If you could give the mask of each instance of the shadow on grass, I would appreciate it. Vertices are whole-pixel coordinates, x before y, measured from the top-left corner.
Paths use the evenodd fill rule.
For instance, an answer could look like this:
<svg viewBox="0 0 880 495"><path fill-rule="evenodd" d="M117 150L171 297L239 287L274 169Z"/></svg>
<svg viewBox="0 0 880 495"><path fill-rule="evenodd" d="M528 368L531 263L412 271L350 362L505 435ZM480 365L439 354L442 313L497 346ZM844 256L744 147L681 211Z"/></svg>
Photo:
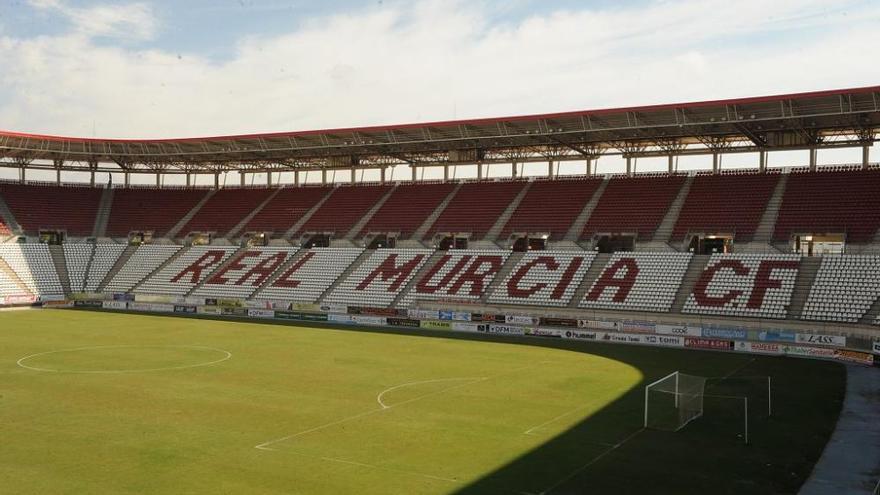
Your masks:
<svg viewBox="0 0 880 495"><path fill-rule="evenodd" d="M455 491L459 495L486 494L580 494L586 493L719 494L763 494L796 493L811 472L835 426L845 394L845 368L838 363L803 359L624 345L614 345L549 338L513 337L431 330L349 326L329 323L223 318L200 315L184 316L228 323L245 322L280 326L329 328L338 330L524 345L581 352L619 361L640 370L643 380L612 403L506 465ZM766 380L709 380L706 394L749 397L749 445L743 443L744 413L741 400L705 398L704 415L678 432L643 430L644 385L677 370L706 377L772 377L773 416L767 415ZM182 316L132 313L159 318ZM591 399L585 390L584 403Z"/></svg>

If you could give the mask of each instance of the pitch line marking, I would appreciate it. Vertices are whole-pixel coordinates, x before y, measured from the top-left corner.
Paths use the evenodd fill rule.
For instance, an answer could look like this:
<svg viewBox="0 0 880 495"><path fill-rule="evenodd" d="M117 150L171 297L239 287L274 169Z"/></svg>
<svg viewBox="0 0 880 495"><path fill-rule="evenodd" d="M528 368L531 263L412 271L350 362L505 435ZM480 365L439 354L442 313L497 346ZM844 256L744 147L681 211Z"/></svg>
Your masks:
<svg viewBox="0 0 880 495"><path fill-rule="evenodd" d="M581 410L586 409L592 406L597 400L594 400L559 415L538 425L534 426L530 428L523 433L526 435L530 435L537 436L535 432L557 421L573 414ZM610 445L608 444L602 444L605 445Z"/></svg>
<svg viewBox="0 0 880 495"><path fill-rule="evenodd" d="M232 352L217 348L205 346L181 345L109 345L107 346L91 346L50 351L32 354L21 358L15 363L22 368L34 371L60 373L83 374L117 374L147 372L168 371L210 366L229 360L232 356ZM138 348L151 348L182 348L214 351L224 354L224 357L213 361L189 365L144 369L118 370L62 370L29 366L23 363L32 358L45 355L86 350L105 349Z"/></svg>
<svg viewBox="0 0 880 495"><path fill-rule="evenodd" d="M337 425L385 411L395 407L411 403L449 391L477 383L486 381L534 367L540 364L545 364L546 360L538 363L522 367L516 369L493 375L474 379L465 383L444 388L437 391L419 396L388 406L370 410L334 421L292 434L256 445L255 449L273 451L278 449L269 448L269 446ZM378 395L382 395L383 391Z"/></svg>
<svg viewBox="0 0 880 495"><path fill-rule="evenodd" d="M556 483L540 493L539 495L545 495L549 493L576 476L586 469L600 460L610 453L619 448L643 431L644 431L644 428L639 428L619 442L598 455L585 464L566 476Z"/></svg>
<svg viewBox="0 0 880 495"><path fill-rule="evenodd" d="M384 403L382 399L385 394L398 389L416 385L454 381L463 381L467 380L472 381L476 381L484 379L486 377L465 377L463 378L450 378L426 380L410 382L394 386L384 390L378 394L376 398L377 402L381 407L383 409L388 409L394 407L394 403L390 406Z"/></svg>
<svg viewBox="0 0 880 495"><path fill-rule="evenodd" d="M351 465L368 468L388 471L440 481L459 484L459 480L448 478L412 471L389 467L387 466L377 465L337 458L314 455L296 451L289 451L290 453L301 456L325 461Z"/></svg>

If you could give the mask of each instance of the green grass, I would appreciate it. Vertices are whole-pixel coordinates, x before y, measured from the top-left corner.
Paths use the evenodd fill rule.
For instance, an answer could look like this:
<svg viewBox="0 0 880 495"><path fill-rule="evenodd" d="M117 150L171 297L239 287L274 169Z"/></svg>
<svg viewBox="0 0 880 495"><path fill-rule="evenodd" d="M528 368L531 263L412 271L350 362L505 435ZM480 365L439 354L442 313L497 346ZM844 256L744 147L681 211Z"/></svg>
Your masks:
<svg viewBox="0 0 880 495"><path fill-rule="evenodd" d="M487 338L435 332L368 331L75 311L0 312L0 492L13 494L218 493L388 494L394 493L554 493L794 493L808 475L833 429L842 399L845 376L841 365L816 361L544 340ZM738 406L707 400L705 416L676 433L641 429L643 384L676 370L706 376L772 375L776 415L766 418L760 387L744 382L717 382L706 393L753 396L752 445L741 443L742 414ZM24 356L76 348L81 350L37 355L21 363L44 371L21 368L15 362ZM210 366L180 368L225 358L224 350L233 357ZM123 371L178 367L165 371Z"/></svg>

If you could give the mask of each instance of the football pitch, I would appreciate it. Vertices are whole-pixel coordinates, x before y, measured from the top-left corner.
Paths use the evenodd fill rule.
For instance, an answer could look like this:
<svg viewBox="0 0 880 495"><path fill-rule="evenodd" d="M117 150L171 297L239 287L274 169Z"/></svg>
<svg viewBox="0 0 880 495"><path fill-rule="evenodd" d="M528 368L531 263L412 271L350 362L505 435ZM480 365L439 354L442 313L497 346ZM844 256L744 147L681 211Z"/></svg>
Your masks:
<svg viewBox="0 0 880 495"><path fill-rule="evenodd" d="M844 397L845 369L839 364L819 361L552 340L503 338L448 333L350 329L65 310L2 312L0 318L0 491L11 494L158 493L338 494L617 493L795 493L811 471L833 429ZM749 445L743 442L743 408L740 400L706 397L704 415L677 432L643 429L644 385L677 370L710 378L705 394L749 398ZM772 417L767 415L766 376L772 377Z"/></svg>

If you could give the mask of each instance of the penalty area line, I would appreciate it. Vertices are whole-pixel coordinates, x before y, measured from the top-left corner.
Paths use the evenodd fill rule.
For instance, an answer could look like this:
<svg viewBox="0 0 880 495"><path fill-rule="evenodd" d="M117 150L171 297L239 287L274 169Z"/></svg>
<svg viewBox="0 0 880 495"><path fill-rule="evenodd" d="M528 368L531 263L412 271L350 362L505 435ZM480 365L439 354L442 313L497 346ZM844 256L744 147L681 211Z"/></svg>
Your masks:
<svg viewBox="0 0 880 495"><path fill-rule="evenodd" d="M588 462L540 493L539 495L546 495L570 480L600 460L612 452L616 450L625 444L630 440L642 432L646 428L639 428L619 442L610 447L592 459Z"/></svg>
<svg viewBox="0 0 880 495"><path fill-rule="evenodd" d="M490 376L471 379L465 383L451 386L391 405L386 405L380 401L379 402L382 407L370 410L305 430L256 445L254 448L261 450L273 451L278 449L269 448L270 446L311 433L378 413L389 410L395 407L411 403L459 388L486 381L503 376L520 372L547 362L543 361L537 363ZM392 389L412 384L413 383L396 386L381 392L377 398L377 400L386 392ZM458 378L454 380L464 380L467 378ZM444 379L450 381L454 379Z"/></svg>

